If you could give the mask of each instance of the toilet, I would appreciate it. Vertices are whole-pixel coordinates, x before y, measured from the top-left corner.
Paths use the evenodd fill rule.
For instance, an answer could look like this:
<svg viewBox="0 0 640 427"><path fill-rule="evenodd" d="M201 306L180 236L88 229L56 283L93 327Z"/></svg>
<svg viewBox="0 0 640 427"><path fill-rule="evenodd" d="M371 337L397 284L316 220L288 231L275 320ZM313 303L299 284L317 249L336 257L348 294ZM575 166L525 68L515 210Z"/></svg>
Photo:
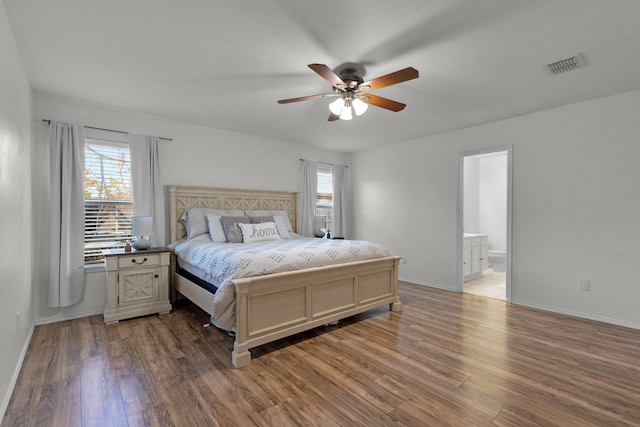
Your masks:
<svg viewBox="0 0 640 427"><path fill-rule="evenodd" d="M488 250L488 262L495 272L506 272L506 252L497 250Z"/></svg>

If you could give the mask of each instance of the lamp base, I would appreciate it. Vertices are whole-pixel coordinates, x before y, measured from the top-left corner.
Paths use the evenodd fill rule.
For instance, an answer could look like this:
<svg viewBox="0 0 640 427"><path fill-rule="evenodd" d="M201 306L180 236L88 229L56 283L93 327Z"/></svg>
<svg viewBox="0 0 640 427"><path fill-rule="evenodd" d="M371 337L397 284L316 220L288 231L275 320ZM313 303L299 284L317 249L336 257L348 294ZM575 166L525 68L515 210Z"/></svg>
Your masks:
<svg viewBox="0 0 640 427"><path fill-rule="evenodd" d="M146 239L142 238L141 238L132 243L131 245L134 249L139 250L145 250L150 248L150 241Z"/></svg>

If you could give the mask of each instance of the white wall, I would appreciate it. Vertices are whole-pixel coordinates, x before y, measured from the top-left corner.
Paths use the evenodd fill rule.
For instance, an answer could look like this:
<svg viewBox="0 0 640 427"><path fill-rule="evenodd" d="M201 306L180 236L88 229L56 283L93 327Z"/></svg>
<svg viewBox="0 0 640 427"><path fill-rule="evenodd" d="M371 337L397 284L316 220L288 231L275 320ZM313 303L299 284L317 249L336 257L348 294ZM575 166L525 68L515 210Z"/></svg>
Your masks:
<svg viewBox="0 0 640 427"><path fill-rule="evenodd" d="M513 235L512 296L515 303L538 307L640 328L640 287L638 283L637 263L640 258L640 228L637 223L640 216L640 176L637 165L640 158L640 90L617 95L408 142L351 154L351 169L354 191L355 237L375 235L380 242L399 255L407 256L408 263L401 266L400 277L415 282L455 290L456 268L457 157L459 152L513 143ZM578 279L591 279L591 292L579 291Z"/></svg>
<svg viewBox="0 0 640 427"><path fill-rule="evenodd" d="M54 321L102 312L106 297L104 268L87 271L85 297L83 302L67 308L53 309L47 307L49 257L48 248L49 218L47 213L49 200L48 153L46 142L47 125L39 120L44 119L65 121L84 125L171 138L173 142L163 141L160 148L162 177L164 185L178 184L289 191L299 191L299 159L304 158L336 164L346 164L347 157L345 153L323 150L310 145L298 145L233 133L80 101L44 93L34 93L35 139L35 182L36 202L35 235L40 249L36 254L36 279L38 293L36 313L40 322Z"/></svg>
<svg viewBox="0 0 640 427"><path fill-rule="evenodd" d="M479 196L479 232L488 234L489 250L495 250L506 251L507 232L507 155L505 151L503 154L482 156L479 160L478 192Z"/></svg>
<svg viewBox="0 0 640 427"><path fill-rule="evenodd" d="M488 234L489 249L506 251L507 211L507 156L505 151L500 154L488 154L465 156L463 165L464 171L463 211L464 233L471 233Z"/></svg>
<svg viewBox="0 0 640 427"><path fill-rule="evenodd" d="M463 232L476 234L481 232L480 227L480 160L478 156L468 156L463 159L463 198L463 204L464 208L463 217Z"/></svg>
<svg viewBox="0 0 640 427"><path fill-rule="evenodd" d="M4 3L0 2L0 235L2 239L0 246L0 343L0 395L2 399L0 410L0 420L6 410L17 375L20 362L24 356L32 330L34 317L32 309L33 292L32 279L32 254L34 247L32 236L32 174L31 90L4 7Z"/></svg>

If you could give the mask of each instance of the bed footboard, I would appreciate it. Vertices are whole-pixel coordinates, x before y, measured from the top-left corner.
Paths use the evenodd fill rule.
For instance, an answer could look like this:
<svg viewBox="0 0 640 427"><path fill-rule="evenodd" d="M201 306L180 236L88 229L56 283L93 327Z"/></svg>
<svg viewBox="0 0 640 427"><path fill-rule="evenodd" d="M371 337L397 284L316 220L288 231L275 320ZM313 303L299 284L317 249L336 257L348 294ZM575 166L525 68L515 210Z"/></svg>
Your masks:
<svg viewBox="0 0 640 427"><path fill-rule="evenodd" d="M378 259L262 276L239 279L235 281L236 295L236 337L232 358L233 366L240 367L248 365L251 360L249 349L282 338L388 304L391 311L401 311L397 282L399 257L387 257Z"/></svg>

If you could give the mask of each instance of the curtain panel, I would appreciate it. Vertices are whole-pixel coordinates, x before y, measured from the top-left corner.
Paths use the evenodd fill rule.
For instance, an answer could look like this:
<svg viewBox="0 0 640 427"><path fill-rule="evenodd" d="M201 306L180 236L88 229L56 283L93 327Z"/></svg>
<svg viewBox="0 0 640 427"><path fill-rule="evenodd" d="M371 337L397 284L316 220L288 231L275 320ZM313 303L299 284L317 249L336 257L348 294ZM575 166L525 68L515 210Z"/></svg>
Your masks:
<svg viewBox="0 0 640 427"><path fill-rule="evenodd" d="M347 176L348 168L345 166L333 165L333 210L332 214L333 222L333 226L332 235L335 237L347 237L347 229L346 224L347 218Z"/></svg>
<svg viewBox="0 0 640 427"><path fill-rule="evenodd" d="M317 166L316 162L308 160L301 160L301 190L300 201L299 226L299 234L309 237L313 237L313 229L316 209L317 189Z"/></svg>
<svg viewBox="0 0 640 427"><path fill-rule="evenodd" d="M51 236L51 257L48 304L49 307L65 307L82 301L84 296L84 139L82 127L66 123L51 121L49 125L48 139L50 151Z"/></svg>
<svg viewBox="0 0 640 427"><path fill-rule="evenodd" d="M152 136L129 134L129 141L131 160L131 172L134 212L134 216L153 216L153 233L151 237L151 247L165 246L165 224L164 195L160 172L159 147L159 137Z"/></svg>

